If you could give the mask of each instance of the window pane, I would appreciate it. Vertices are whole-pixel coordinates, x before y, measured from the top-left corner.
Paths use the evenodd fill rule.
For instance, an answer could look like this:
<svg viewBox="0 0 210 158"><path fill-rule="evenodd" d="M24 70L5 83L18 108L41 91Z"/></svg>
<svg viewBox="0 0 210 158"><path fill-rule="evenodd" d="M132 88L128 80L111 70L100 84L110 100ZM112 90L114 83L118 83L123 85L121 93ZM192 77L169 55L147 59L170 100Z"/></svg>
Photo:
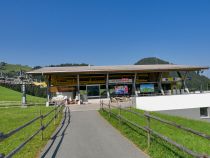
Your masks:
<svg viewBox="0 0 210 158"><path fill-rule="evenodd" d="M99 87L98 85L93 85L95 86L87 86L87 95L90 96L100 96L100 92Z"/></svg>
<svg viewBox="0 0 210 158"><path fill-rule="evenodd" d="M200 108L200 116L203 117L208 117L208 108L206 107L204 108Z"/></svg>

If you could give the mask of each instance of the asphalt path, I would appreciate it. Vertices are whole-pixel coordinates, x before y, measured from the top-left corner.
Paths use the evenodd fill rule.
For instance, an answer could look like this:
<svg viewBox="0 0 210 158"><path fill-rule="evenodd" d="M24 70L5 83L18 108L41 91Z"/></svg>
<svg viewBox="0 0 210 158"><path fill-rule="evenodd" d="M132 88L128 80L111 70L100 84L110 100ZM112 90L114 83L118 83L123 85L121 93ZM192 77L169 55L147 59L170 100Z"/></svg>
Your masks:
<svg viewBox="0 0 210 158"><path fill-rule="evenodd" d="M96 110L89 110L83 111L76 110L70 112L69 108L66 108L64 118L61 125L54 134L52 138L48 143L41 154L41 158L103 158L148 158L148 156L140 150L126 138L123 136L104 119L100 115Z"/></svg>

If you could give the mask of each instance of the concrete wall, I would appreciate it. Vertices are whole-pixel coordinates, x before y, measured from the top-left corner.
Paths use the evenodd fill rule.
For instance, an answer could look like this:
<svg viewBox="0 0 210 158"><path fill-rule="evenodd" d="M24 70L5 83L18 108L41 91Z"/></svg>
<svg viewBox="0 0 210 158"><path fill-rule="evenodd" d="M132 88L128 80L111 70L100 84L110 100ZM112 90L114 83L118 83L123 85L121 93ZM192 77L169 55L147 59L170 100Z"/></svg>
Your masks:
<svg viewBox="0 0 210 158"><path fill-rule="evenodd" d="M165 114L171 115L184 117L192 119L207 121L209 121L210 123L210 118L201 118L200 115L200 108L193 108L191 109L186 109L176 110L172 110L158 111L159 112ZM210 115L210 108L208 108L209 113Z"/></svg>
<svg viewBox="0 0 210 158"><path fill-rule="evenodd" d="M190 94L174 95L156 96L150 96L136 97L136 108L139 109L149 111L154 111L171 110L188 109L204 107L210 107L210 93L201 93L199 94Z"/></svg>

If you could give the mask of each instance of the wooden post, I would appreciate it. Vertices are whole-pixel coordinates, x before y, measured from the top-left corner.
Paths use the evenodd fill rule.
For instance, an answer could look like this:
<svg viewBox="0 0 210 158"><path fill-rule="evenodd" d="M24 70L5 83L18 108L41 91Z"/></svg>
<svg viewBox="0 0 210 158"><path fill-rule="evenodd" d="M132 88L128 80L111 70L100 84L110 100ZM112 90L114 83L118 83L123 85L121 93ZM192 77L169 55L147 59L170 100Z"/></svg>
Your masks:
<svg viewBox="0 0 210 158"><path fill-rule="evenodd" d="M133 94L136 96L138 96L138 94L136 90L136 85L137 73L134 74L133 85Z"/></svg>
<svg viewBox="0 0 210 158"><path fill-rule="evenodd" d="M78 100L78 104L80 104L80 81L79 74L77 74L77 88Z"/></svg>
<svg viewBox="0 0 210 158"><path fill-rule="evenodd" d="M40 118L41 116L40 121L41 135L41 140L43 140L43 116L41 110L40 111Z"/></svg>
<svg viewBox="0 0 210 158"><path fill-rule="evenodd" d="M56 106L54 105L55 106L54 109L54 126L56 123Z"/></svg>
<svg viewBox="0 0 210 158"><path fill-rule="evenodd" d="M159 73L158 86L160 91L162 95L166 95L165 94L162 87L162 72Z"/></svg>
<svg viewBox="0 0 210 158"><path fill-rule="evenodd" d="M111 106L109 101L109 119L111 116Z"/></svg>
<svg viewBox="0 0 210 158"><path fill-rule="evenodd" d="M51 97L50 86L51 88L51 75L48 76L47 85L47 100L48 104L49 104Z"/></svg>
<svg viewBox="0 0 210 158"><path fill-rule="evenodd" d="M110 98L109 87L109 74L107 72L106 79L106 86L107 98Z"/></svg>
<svg viewBox="0 0 210 158"><path fill-rule="evenodd" d="M57 117L59 120L59 116L61 111L60 112L61 108L60 110L61 107L58 106Z"/></svg>
<svg viewBox="0 0 210 158"><path fill-rule="evenodd" d="M149 129L150 129L150 117L148 116L146 116L147 120L148 136L148 140L147 138L148 146L149 149L151 142L151 133ZM149 115L149 112L147 111L144 113Z"/></svg>
<svg viewBox="0 0 210 158"><path fill-rule="evenodd" d="M119 125L121 125L121 104L119 107L119 114L118 112L119 120Z"/></svg>

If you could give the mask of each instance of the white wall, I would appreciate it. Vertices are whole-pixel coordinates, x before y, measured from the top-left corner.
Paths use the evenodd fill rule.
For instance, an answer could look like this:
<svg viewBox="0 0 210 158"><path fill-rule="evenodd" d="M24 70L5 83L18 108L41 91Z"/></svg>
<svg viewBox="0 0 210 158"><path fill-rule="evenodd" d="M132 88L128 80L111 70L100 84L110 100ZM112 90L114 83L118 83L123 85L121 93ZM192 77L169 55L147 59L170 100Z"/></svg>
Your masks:
<svg viewBox="0 0 210 158"><path fill-rule="evenodd" d="M210 107L210 93L202 93L200 94L193 94L179 95L161 96L154 96L140 97L136 97L136 108L139 109L149 111L154 111L169 110L186 109L195 108L206 107Z"/></svg>

